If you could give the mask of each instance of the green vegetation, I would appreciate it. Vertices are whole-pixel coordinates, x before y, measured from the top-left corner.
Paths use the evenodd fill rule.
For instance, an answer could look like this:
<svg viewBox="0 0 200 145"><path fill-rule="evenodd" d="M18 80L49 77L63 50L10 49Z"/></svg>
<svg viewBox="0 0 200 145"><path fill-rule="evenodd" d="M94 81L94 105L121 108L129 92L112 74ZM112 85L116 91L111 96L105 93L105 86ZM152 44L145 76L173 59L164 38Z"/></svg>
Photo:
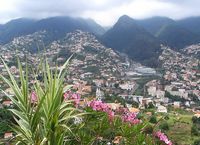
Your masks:
<svg viewBox="0 0 200 145"><path fill-rule="evenodd" d="M12 115L10 111L9 111L5 108L1 108L0 111L0 137L3 137L4 133L11 130L10 126L12 122L14 122L13 116Z"/></svg>
<svg viewBox="0 0 200 145"><path fill-rule="evenodd" d="M155 115L154 115L150 117L149 122L155 124L157 123L157 119Z"/></svg>
<svg viewBox="0 0 200 145"><path fill-rule="evenodd" d="M142 77L136 80L136 82L138 85L138 87L134 93L136 95L144 95L144 85L148 82L155 79L159 79L159 77L157 76L149 76L147 77Z"/></svg>
<svg viewBox="0 0 200 145"><path fill-rule="evenodd" d="M166 122L161 122L159 126L159 128L163 131L168 131L169 130L169 126L167 122L165 121Z"/></svg>
<svg viewBox="0 0 200 145"><path fill-rule="evenodd" d="M123 105L124 107L126 102L122 97L121 97L114 95L109 96L111 95L105 95L105 102L110 103L117 102Z"/></svg>
<svg viewBox="0 0 200 145"><path fill-rule="evenodd" d="M191 134L195 136L200 136L200 118L198 118L194 116L192 118L192 124L193 122L191 130Z"/></svg>
<svg viewBox="0 0 200 145"><path fill-rule="evenodd" d="M20 144L24 144L28 145L32 144L37 145L37 144L60 145L67 141L63 138L70 136L73 125L70 123L75 117L83 115L85 113L80 113L76 108L70 107L71 105L70 101L64 101L62 96L64 88L63 83L64 77L67 72L62 69L58 74L57 70L55 74L51 72L47 63L39 65L43 71L44 83L40 83L36 78L36 84L32 86L28 86L28 69L26 66L26 72L22 74L22 67L19 62L19 65L21 85L20 87L10 72L6 64L4 63L10 78L10 80L1 75L1 77L12 89L15 93L15 97L8 96L16 106L16 109L8 109L15 115L17 124L13 126L13 130L17 135L14 140L15 143ZM64 64L63 68L67 67L68 61ZM65 90L70 88L68 86Z"/></svg>
<svg viewBox="0 0 200 145"><path fill-rule="evenodd" d="M173 101L178 101L185 102L186 100L185 99L178 96L171 95L170 93L166 91L165 93L165 97L166 97L172 100Z"/></svg>
<svg viewBox="0 0 200 145"><path fill-rule="evenodd" d="M200 139L196 140L195 140L193 144L194 145L200 145Z"/></svg>
<svg viewBox="0 0 200 145"><path fill-rule="evenodd" d="M165 122L167 122L170 129L165 131L168 136L170 136L174 143L180 145L189 145L193 144L194 140L198 139L198 137L192 135L191 132L192 122L192 118L193 114L190 112L185 111L181 109L177 109L173 111L170 111L170 113L168 113L169 119L164 121Z"/></svg>
<svg viewBox="0 0 200 145"><path fill-rule="evenodd" d="M192 134L192 130L193 122L199 122L199 120L195 117L193 117L193 113L185 110L183 109L173 109L171 106L170 108L169 106L167 116L166 114L158 113L154 113L155 111L155 109L145 109L145 112L143 113L145 116L143 117L146 118L150 122L153 127L153 129L155 125L157 129L160 129L168 135L171 139L175 145L192 145L196 139L198 143L199 136L196 136ZM146 112L152 112L152 116L149 117L149 116L145 115L145 113ZM151 130L151 126L146 128L147 132L150 132Z"/></svg>

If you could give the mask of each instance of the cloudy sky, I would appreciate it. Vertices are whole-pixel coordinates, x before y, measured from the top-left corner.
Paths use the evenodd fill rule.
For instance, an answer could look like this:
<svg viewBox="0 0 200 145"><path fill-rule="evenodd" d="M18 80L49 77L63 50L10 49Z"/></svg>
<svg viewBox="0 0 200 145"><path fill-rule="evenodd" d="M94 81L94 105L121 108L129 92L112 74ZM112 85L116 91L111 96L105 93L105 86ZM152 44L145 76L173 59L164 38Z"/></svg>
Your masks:
<svg viewBox="0 0 200 145"><path fill-rule="evenodd" d="M200 16L200 10L199 8L200 4L200 0L0 0L0 23L4 23L12 19L23 17L33 18L37 18L37 19L54 16L72 16L77 17L92 18L100 24L106 26L112 25L120 16L126 14L136 19L140 19L155 16L165 16L170 17L176 19L180 19L185 17L194 16Z"/></svg>

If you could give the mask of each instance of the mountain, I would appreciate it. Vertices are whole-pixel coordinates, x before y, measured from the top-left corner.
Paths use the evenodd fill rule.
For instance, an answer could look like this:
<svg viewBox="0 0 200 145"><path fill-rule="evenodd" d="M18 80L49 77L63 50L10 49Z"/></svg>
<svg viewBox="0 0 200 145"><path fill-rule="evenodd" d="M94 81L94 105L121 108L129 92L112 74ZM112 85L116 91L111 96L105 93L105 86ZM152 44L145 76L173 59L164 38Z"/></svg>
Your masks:
<svg viewBox="0 0 200 145"><path fill-rule="evenodd" d="M58 54L53 57L50 54L48 58L53 58L51 62L57 62L63 64L66 60L67 59L66 55L73 54L74 54L74 58L71 65L73 67L70 67L72 74L69 74L71 75L69 76L74 75L79 78L80 76L86 79L92 75L92 77L97 78L100 76L103 78L107 78L109 76L118 77L118 79L121 75L120 70L124 68L120 65L125 62L125 58L123 61L123 58L110 48L111 49L107 48L98 41L95 36L87 32L83 32L83 31L78 30L71 33L68 33L64 38L54 42L54 43L50 44L50 48L49 51L53 49L58 51ZM90 74L88 77L88 73ZM124 69L122 72L125 71Z"/></svg>
<svg viewBox="0 0 200 145"><path fill-rule="evenodd" d="M41 50L37 53L31 53L37 49L37 45L42 45L42 41L49 35L46 31L39 31L32 34L21 36L16 38L11 42L0 47L1 54L6 60L10 66L17 65L15 57L18 56L25 61L24 57L27 57L29 63L36 68L43 55L48 61L52 67L61 66L65 63L68 58L73 54L73 58L70 62L69 69L68 69L70 73L68 75L69 81L80 80L84 80L90 82L95 79L103 79L108 80L111 78L113 78L109 80L124 80L126 76L125 73L136 68L137 67L141 67L141 64L135 62L130 59L126 56L119 53L115 51L111 48L106 47L99 42L96 36L88 32L84 32L80 30L76 30L76 31L68 33L62 38L45 45L45 49Z"/></svg>
<svg viewBox="0 0 200 145"><path fill-rule="evenodd" d="M200 35L200 26L199 28L200 24L200 17L188 17L190 18L181 19L183 20L178 20L177 23L181 26L191 31L192 32L197 34Z"/></svg>
<svg viewBox="0 0 200 145"><path fill-rule="evenodd" d="M193 44L198 43L200 42L200 38L197 34L193 33L186 29L175 23L172 24L168 25L167 25L160 30L158 34L157 32L157 38L158 38L164 42L167 45L171 47L176 50L182 49L187 46Z"/></svg>
<svg viewBox="0 0 200 145"><path fill-rule="evenodd" d="M3 48L11 50L26 51L28 51L32 53L38 52L38 50L41 51L48 45L48 43L44 43L44 42L48 42L51 36L47 31L39 31L28 35L24 35L19 37L15 37L13 40L6 44L2 46Z"/></svg>
<svg viewBox="0 0 200 145"><path fill-rule="evenodd" d="M157 32L158 34L160 30L167 25L174 23L175 21L169 18L165 17L160 17L156 16L158 17L154 17L146 19L141 20L137 20L137 24L141 26L147 30L149 32L155 36L157 36Z"/></svg>
<svg viewBox="0 0 200 145"><path fill-rule="evenodd" d="M49 41L56 40L60 38L65 36L66 33L74 31L78 29L85 31L87 31L95 34L96 35L100 35L104 33L104 28L99 25L94 22L94 21L78 18L66 17L53 17L40 20L37 21L23 18L14 20L11 21L2 26L0 30L0 43L4 44L9 42L10 41L15 37L16 37L33 33L39 31L48 31L48 32L51 36L51 37Z"/></svg>
<svg viewBox="0 0 200 145"><path fill-rule="evenodd" d="M171 19L166 17L152 17L152 18L140 20L137 20L137 24L141 26L156 37L166 45L167 45L171 47L176 50L182 49L187 46L192 44L197 43L200 41L200 36L196 31L197 30L199 29L199 33L200 35L200 29L198 23L197 25L199 19L199 25L200 23L200 19L196 18L190 18L177 21Z"/></svg>
<svg viewBox="0 0 200 145"><path fill-rule="evenodd" d="M31 29L30 29L32 25L33 25L35 21L30 19L21 18L19 19L12 20L5 24L0 26L0 43L6 43L8 42L15 37L21 36L22 35L26 35L30 33L32 33Z"/></svg>
<svg viewBox="0 0 200 145"><path fill-rule="evenodd" d="M128 16L124 15L125 16L120 17L116 24L110 29L102 36L102 40L105 45L114 49L120 52L126 53L131 58L137 61L139 61L145 63L153 64L152 62L156 59L160 51L160 43L153 35L148 32L143 28L137 24L135 20L134 20Z"/></svg>
<svg viewBox="0 0 200 145"><path fill-rule="evenodd" d="M97 35L103 35L106 31L107 30L98 24L92 19L86 19L86 22L89 26L92 31Z"/></svg>

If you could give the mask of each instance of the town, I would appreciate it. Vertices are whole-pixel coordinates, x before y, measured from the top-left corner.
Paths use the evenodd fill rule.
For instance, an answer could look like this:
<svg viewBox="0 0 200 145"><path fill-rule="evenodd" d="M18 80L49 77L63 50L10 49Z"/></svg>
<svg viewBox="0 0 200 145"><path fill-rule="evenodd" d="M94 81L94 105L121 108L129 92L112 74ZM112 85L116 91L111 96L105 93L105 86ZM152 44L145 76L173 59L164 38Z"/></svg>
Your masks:
<svg viewBox="0 0 200 145"><path fill-rule="evenodd" d="M169 108L179 108L193 112L196 116L200 116L200 110L199 106L200 102L200 63L198 57L187 56L187 53L197 54L198 49L194 49L199 45L195 45L185 48L183 53L177 52L168 47L162 46L163 51L159 58L160 68L150 68L145 66L130 59L125 54L114 51L112 48L107 48L98 41L95 36L87 32L76 30L75 32L69 33L62 39L53 42L46 46L45 50L37 50L37 46L42 46L42 43L46 35L48 35L46 31L37 32L33 34L16 38L9 43L0 47L2 59L7 63L12 74L14 74L15 78L19 78L19 71L17 65L17 59L18 57L24 67L27 63L33 69L37 68L44 57L48 62L51 70L60 69L67 59L72 55L68 69L68 73L65 79L67 85L72 85L73 90L75 90L85 99L96 99L108 102L113 107L126 106L130 110L137 113L148 108L149 105L153 106L156 113L168 113ZM1 81L0 83L1 89L6 91L0 93L1 103L0 107L12 107L12 101L5 97L6 95L14 95L14 92ZM1 62L0 69L2 75L6 76L7 72L3 64ZM30 72L30 83L35 83ZM4 137L8 138L12 135L7 132ZM38 79L42 79L42 76L38 75ZM27 47L32 50L28 51ZM36 40L39 44L35 44Z"/></svg>

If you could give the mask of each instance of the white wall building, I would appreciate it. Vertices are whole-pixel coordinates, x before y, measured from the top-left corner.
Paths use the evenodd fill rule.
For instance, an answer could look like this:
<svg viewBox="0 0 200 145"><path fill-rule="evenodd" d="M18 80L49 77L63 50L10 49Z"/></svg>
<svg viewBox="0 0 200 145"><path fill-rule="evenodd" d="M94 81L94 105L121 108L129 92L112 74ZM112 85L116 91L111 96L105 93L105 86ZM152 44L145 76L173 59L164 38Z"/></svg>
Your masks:
<svg viewBox="0 0 200 145"><path fill-rule="evenodd" d="M167 108L165 106L159 105L157 108L157 112L162 113L167 113Z"/></svg>

